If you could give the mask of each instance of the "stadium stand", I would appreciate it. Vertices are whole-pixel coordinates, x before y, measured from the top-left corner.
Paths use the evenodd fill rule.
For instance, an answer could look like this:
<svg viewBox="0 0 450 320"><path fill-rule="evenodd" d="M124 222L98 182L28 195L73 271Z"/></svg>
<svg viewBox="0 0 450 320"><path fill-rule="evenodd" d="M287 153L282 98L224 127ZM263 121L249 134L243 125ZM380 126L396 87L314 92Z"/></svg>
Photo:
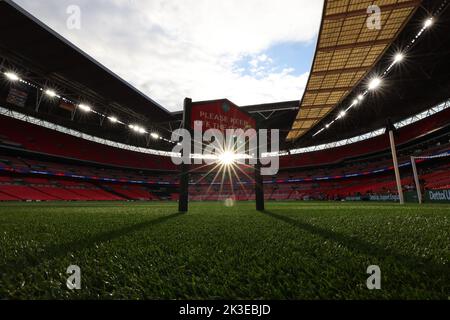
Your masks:
<svg viewBox="0 0 450 320"><path fill-rule="evenodd" d="M21 141L21 148L3 144L0 156L0 201L30 200L37 201L84 201L160 200L161 188L165 188L163 199L177 200L178 172L167 170L161 171L153 170L155 162L146 163L144 170L142 164L133 167L129 161L117 161L127 157L118 155L122 152L129 154L127 150L115 149L116 158L87 158L93 162L82 158L73 160L75 154L69 153L70 157L60 149L54 150L53 130L45 129L40 133L40 139L31 144ZM336 200L356 196L367 196L372 194L389 195L395 194L395 183L392 178L393 172L389 151L386 147L385 136L381 136L333 149L333 159L329 155L329 150L311 152L301 156L289 155L281 158L283 166L277 175L265 179L265 199L270 200ZM449 109L440 112L403 128L398 133L400 143L399 160L402 167L402 184L406 191L414 188L409 163L411 154L431 155L450 151L450 133L446 125ZM194 201L216 201L231 198L238 201L254 200L251 177L242 173L232 186L226 177L222 185L204 170L191 175L190 199ZM419 162L419 169L426 188L433 189L447 188L450 184L450 166L447 160L437 159ZM14 142L15 130L26 130L33 133L39 127L16 119L8 118L8 127L1 127L0 131L4 136L9 133L8 138ZM98 155L105 155L111 147L91 142ZM71 143L70 137L58 132L60 142L64 144ZM134 159L142 155L135 153Z"/></svg>
<svg viewBox="0 0 450 320"><path fill-rule="evenodd" d="M396 140L403 186L406 191L414 189L409 156L420 156L417 162L424 188L443 189L450 187L448 158L434 158L430 156L449 152L449 127L450 109L448 105L449 65L442 52L449 51L448 26L441 24L433 30L433 37L444 41L417 41L417 33L425 38L426 32L417 29L433 13L439 25L439 15L449 16L442 6L429 1L393 1L383 9L397 17L389 20L386 33L374 30L363 36L365 24L353 23L356 16L362 21L368 12L361 7L348 16L344 11L359 4L325 7L323 25L305 94L302 100L242 107L259 121L263 127L281 129L281 150L291 150L280 157L280 171L275 177L265 177L265 198L269 200L343 199L358 196L383 195L396 196L388 137L384 134L338 146L296 153L291 151L352 138L386 126L386 120L402 121L445 101L445 108L396 130ZM0 40L1 76L12 70L25 78L6 82L0 88L0 201L95 201L178 200L178 167L167 157L175 143L168 140L174 129L179 128L183 115L179 112L171 113L121 79L14 5L0 2L0 24L4 30L10 30ZM414 42L407 48L415 50L412 59L419 67L405 68L399 77L394 71L388 87L383 94L367 94L363 108L355 108L347 114L346 121L339 121L330 128L323 126L332 120L362 92L367 84L363 78L392 64L392 48L404 47L412 38ZM197 201L233 199L239 201L254 200L253 179L242 173L231 185L225 178L223 183L217 182L202 169L196 168L190 178L190 198ZM50 85L66 97L43 99L44 89ZM95 112L81 112L80 107L83 101L89 101ZM340 24L347 32L335 34L329 21ZM144 123L148 131L141 128L145 134L135 134L134 123ZM20 91L24 99L8 99L12 91ZM123 120L122 125L105 120L111 115ZM38 44L30 35L40 39ZM315 136L321 126L321 135Z"/></svg>
<svg viewBox="0 0 450 320"><path fill-rule="evenodd" d="M100 163L114 164L114 165L137 168L151 168L157 170L175 170L176 168L173 163L155 155L143 154L121 149L118 153L117 148L102 145L100 153L97 143L85 140L58 132L22 121L18 121L8 117L0 116L0 120L2 124L0 128L0 141L4 144L10 144L11 141L15 146L35 152ZM42 143L42 141L46 141L50 135L52 143ZM27 131L27 136L22 133Z"/></svg>

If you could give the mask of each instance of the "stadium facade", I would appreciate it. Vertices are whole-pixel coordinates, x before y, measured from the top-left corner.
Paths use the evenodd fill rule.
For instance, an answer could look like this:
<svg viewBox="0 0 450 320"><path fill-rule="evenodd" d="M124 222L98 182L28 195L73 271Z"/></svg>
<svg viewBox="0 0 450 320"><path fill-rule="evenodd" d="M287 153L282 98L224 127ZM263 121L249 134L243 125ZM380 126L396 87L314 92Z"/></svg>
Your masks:
<svg viewBox="0 0 450 320"><path fill-rule="evenodd" d="M395 130L396 153L401 185L408 201L418 201L417 183L413 175L413 166L417 164L420 189L425 201L442 201L450 188L450 139L449 62L446 54L450 48L448 35L450 18L447 1L384 1L381 7L381 28L368 28L367 9L370 0L351 5L346 1L325 1L320 33L315 56L306 90L301 100L240 107L256 118L261 128L279 129L281 133L281 151L263 157L280 157L280 171L276 176L264 178L265 199L270 200L378 200L397 201L399 196L394 174L395 168L385 124L389 121ZM2 1L0 5L0 26L4 31L0 43L2 86L0 92L0 201L32 200L37 201L113 200L179 200L179 168L170 161L175 143L170 134L182 124L181 112L170 112L114 74L10 1ZM243 170L232 181L226 177L220 181L208 169L196 168L190 178L190 200L231 200L249 201L255 198L249 171Z"/></svg>

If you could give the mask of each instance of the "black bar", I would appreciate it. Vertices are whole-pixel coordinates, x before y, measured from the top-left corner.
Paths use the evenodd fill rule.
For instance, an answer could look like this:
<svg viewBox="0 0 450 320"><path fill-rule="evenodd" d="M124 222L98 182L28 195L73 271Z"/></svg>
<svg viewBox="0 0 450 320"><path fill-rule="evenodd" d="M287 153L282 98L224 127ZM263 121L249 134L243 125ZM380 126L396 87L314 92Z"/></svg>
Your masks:
<svg viewBox="0 0 450 320"><path fill-rule="evenodd" d="M373 313L372 319L381 314L382 310L389 309L389 314L399 318L405 318L420 315L426 317L432 313L448 311L448 300L431 301L409 300L411 301L366 300L361 301L355 300L300 301L288 300L259 300L255 301L241 300L198 300L194 301L184 300L147 300L143 301L127 300L73 300L69 301L55 300L26 301L22 300L1 300L0 305L3 313L10 309L11 313L27 316L34 316L38 313L47 316L49 308L65 310L71 310L75 309L80 312L88 313L96 317L104 317L109 314L122 317L129 317L131 312L140 313L151 313L157 315L163 315L165 319L250 319L264 320L269 319L284 319L301 318L301 314L313 314L316 318L321 317L358 319L369 310ZM203 307L213 308L210 318L206 314L184 314L188 308L196 308ZM250 306L259 306L254 309Z"/></svg>
<svg viewBox="0 0 450 320"><path fill-rule="evenodd" d="M257 162L254 167L255 175L255 190L256 210L259 211L264 211L265 209L264 198L264 192L263 179L261 173L260 151L259 130L259 126L257 123L256 127L257 139L257 148L256 152Z"/></svg>
<svg viewBox="0 0 450 320"><path fill-rule="evenodd" d="M190 165L182 163L180 167L180 185L179 208L179 212L188 212L189 184L189 173ZM192 100L189 98L185 98L184 101L183 124L183 128L187 130L191 133L191 110ZM182 154L182 157L190 157L191 150L187 150L188 155Z"/></svg>

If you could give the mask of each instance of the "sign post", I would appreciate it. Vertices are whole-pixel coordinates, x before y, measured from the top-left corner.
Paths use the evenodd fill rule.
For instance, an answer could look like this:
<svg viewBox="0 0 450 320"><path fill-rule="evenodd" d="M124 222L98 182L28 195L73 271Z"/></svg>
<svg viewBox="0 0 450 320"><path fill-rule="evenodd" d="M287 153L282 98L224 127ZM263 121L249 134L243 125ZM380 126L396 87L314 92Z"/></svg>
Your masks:
<svg viewBox="0 0 450 320"><path fill-rule="evenodd" d="M257 134L257 146L256 155L257 161L254 167L255 177L255 190L256 210L259 211L263 211L265 210L264 199L264 192L263 179L261 173L260 149L260 145L261 141L259 140L259 136L258 131L259 127L257 124L256 128Z"/></svg>
<svg viewBox="0 0 450 320"><path fill-rule="evenodd" d="M183 128L191 134L189 136L194 138L190 145L194 142L194 153L203 152L202 147L198 148L203 145L203 141L195 141L201 136L203 140L203 132L212 129L218 130L223 134L229 129L233 129L237 130L241 129L245 132L248 129L258 129L254 118L246 112L226 99L197 102L193 102L188 98L184 99ZM183 161L180 167L180 181L179 212L187 212L189 199L189 177L192 148L185 150L184 147L181 155L183 159L189 159L188 163ZM264 203L263 180L261 174L261 165L259 144L260 144L258 131L256 134L257 143L256 158L256 163L254 167L256 209L260 211L264 211ZM202 124L199 130L198 123Z"/></svg>
<svg viewBox="0 0 450 320"><path fill-rule="evenodd" d="M184 213L188 211L189 186L189 176L190 164L182 163L180 166L180 186L179 207L179 211ZM183 125L184 129L192 133L191 124L191 118L192 100L189 98L185 98L184 102ZM184 150L184 148L182 152L186 152L188 154L181 154L182 157L190 158L191 150Z"/></svg>

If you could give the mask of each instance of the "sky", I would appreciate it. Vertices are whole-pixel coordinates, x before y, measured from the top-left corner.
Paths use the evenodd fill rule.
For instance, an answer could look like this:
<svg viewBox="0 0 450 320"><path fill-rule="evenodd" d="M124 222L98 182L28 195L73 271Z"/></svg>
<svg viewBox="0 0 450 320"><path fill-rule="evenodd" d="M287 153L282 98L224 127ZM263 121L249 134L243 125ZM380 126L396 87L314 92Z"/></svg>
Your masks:
<svg viewBox="0 0 450 320"><path fill-rule="evenodd" d="M99 62L170 111L181 111L183 99L189 97L196 101L227 98L240 106L301 99L308 77L314 54L324 1L298 0L57 0L15 0L16 3Z"/></svg>

